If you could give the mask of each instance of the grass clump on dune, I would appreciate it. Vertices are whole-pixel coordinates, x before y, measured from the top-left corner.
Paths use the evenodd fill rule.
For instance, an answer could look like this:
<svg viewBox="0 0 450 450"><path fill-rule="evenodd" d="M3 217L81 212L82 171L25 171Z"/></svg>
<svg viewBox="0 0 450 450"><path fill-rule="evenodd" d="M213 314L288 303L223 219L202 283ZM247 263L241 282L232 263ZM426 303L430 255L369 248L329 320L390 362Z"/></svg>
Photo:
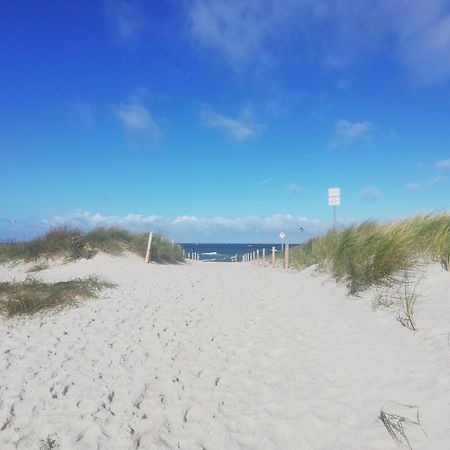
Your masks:
<svg viewBox="0 0 450 450"><path fill-rule="evenodd" d="M331 271L336 279L343 280L347 283L350 293L356 293L372 285L389 285L398 280L398 274L414 267L421 261L437 261L448 270L450 254L450 214L439 214L435 215L424 215L383 225L374 221L369 221L340 230L333 230L321 237L315 238L292 250L291 257L293 264L299 267L305 267L316 264L323 268Z"/></svg>
<svg viewBox="0 0 450 450"><path fill-rule="evenodd" d="M0 244L0 262L23 260L27 262L61 256L69 260L92 257L98 251L113 254L119 254L125 251L130 251L141 256L145 256L147 245L148 233L134 233L118 227L99 227L85 234L79 230L66 227L59 227L51 230L43 236L26 242ZM163 263L175 263L183 261L182 248L166 239L160 234L153 235L151 257L152 261Z"/></svg>
<svg viewBox="0 0 450 450"><path fill-rule="evenodd" d="M92 276L85 279L77 279L54 283L46 283L31 278L21 282L0 282L0 311L7 315L8 317L25 314L31 315L43 310L58 309L71 305L76 304L79 299L95 298L102 289L114 287L114 284L99 280L96 276Z"/></svg>

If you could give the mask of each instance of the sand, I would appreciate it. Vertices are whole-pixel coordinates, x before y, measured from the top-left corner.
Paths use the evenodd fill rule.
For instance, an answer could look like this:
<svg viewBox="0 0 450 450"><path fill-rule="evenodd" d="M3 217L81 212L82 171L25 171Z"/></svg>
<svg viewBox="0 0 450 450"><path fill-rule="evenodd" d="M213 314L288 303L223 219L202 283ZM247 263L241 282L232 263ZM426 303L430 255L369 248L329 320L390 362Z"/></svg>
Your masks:
<svg viewBox="0 0 450 450"><path fill-rule="evenodd" d="M285 449L379 450L398 448L378 418L381 409L415 419L417 410L400 405L417 406L422 428L409 422L403 425L413 449L446 450L450 444L450 274L436 265L427 268L420 283L416 317L418 330L415 334L395 320L395 312L371 309L372 290L359 297L347 297L345 287L312 268L300 272L260 267L253 263L191 263L177 266L145 265L139 257L99 255L92 260L53 266L34 275L48 282L96 274L118 285L103 292L100 299L87 300L61 312L16 319L0 319L0 449L209 449ZM23 266L0 266L0 280L22 279L27 277Z"/></svg>

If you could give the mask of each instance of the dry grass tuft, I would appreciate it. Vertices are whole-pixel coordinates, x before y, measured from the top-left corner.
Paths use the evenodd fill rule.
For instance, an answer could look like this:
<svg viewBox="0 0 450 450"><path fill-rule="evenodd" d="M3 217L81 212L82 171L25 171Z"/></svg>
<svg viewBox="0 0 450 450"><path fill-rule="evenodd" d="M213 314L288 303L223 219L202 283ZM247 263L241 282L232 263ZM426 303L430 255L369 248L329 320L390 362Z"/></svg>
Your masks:
<svg viewBox="0 0 450 450"><path fill-rule="evenodd" d="M418 408L410 405L399 405L404 408L416 411L416 419L411 419L399 414L386 412L382 409L378 418L382 422L389 434L396 443L405 447L411 450L414 450L406 434L405 427L411 425L419 426L424 433L425 433L420 423Z"/></svg>

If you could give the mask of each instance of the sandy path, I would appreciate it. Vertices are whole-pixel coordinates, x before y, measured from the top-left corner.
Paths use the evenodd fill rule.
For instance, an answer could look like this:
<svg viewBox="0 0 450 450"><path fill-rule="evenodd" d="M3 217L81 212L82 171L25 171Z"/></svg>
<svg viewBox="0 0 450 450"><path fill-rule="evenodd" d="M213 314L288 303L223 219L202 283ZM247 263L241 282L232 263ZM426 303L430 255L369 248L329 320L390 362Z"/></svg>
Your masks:
<svg viewBox="0 0 450 450"><path fill-rule="evenodd" d="M377 450L398 448L377 419L380 409L395 402L418 406L426 435L416 426L406 428L414 449L447 450L450 439L450 351L445 332L450 331L450 310L439 297L450 291L450 276L435 270L424 285L425 292L438 283L441 295L428 294L430 304L420 317L426 326L414 335L385 312L373 313L366 299L347 299L344 288L310 270L297 273L258 267L250 264L196 263L180 266L144 265L137 257L117 258L101 255L92 260L56 267L39 273L44 280L59 280L96 273L119 285L101 298L57 314L0 322L0 449L6 449L253 449L370 449ZM0 279L12 277L13 271L2 268ZM24 274L14 269L17 279Z"/></svg>

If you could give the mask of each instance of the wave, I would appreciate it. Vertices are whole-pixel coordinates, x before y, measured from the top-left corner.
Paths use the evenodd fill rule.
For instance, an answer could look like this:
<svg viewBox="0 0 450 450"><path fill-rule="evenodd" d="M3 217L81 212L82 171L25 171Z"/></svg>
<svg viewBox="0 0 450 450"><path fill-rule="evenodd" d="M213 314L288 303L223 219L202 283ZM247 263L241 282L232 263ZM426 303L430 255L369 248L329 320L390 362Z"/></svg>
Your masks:
<svg viewBox="0 0 450 450"><path fill-rule="evenodd" d="M219 253L215 252L204 252L206 253L201 253L201 255L216 255Z"/></svg>

